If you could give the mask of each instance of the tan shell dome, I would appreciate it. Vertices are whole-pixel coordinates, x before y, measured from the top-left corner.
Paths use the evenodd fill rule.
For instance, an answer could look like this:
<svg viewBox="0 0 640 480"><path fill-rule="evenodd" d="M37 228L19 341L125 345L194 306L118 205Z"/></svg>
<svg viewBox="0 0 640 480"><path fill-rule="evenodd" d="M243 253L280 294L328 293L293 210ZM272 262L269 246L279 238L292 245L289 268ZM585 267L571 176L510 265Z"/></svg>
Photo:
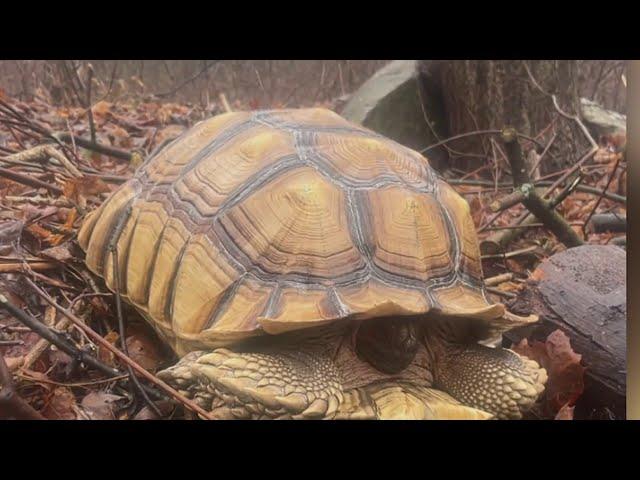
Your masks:
<svg viewBox="0 0 640 480"><path fill-rule="evenodd" d="M180 353L203 346L216 347L263 332L276 333L320 325L348 317L362 319L388 315L424 314L433 308L447 314L497 319L506 315L502 304L490 305L484 295L478 242L467 202L433 172L424 156L322 109L227 113L199 123L139 168L134 178L117 190L102 206L88 216L78 236L89 267L113 289L113 257L108 248L110 239L117 239L121 294L139 308Z"/></svg>

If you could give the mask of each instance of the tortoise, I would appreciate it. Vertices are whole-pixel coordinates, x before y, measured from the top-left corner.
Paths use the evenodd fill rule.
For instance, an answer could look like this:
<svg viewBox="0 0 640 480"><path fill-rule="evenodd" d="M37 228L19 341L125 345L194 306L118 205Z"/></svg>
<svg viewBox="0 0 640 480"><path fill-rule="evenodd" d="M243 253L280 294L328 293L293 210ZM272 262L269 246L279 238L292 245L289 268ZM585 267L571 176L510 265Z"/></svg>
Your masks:
<svg viewBox="0 0 640 480"><path fill-rule="evenodd" d="M520 418L543 391L547 373L537 363L506 349L486 346L482 342L512 328L537 321L537 316L516 316L486 297L477 237L468 204L430 166L421 154L347 120L327 109L317 108L225 113L200 122L142 164L133 177L86 217L78 236L89 270L102 277L112 291L117 287L123 298L136 307L182 359L158 375L219 419L453 419Z"/></svg>

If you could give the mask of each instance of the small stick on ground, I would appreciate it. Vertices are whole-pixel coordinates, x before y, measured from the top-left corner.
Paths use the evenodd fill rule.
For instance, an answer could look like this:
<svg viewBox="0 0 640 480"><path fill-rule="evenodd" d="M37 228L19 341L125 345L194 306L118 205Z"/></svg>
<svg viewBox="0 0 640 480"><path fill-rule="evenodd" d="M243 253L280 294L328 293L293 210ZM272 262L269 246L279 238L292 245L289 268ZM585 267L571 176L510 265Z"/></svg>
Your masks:
<svg viewBox="0 0 640 480"><path fill-rule="evenodd" d="M31 367L38 359L49 347L52 343L50 341L42 337L27 354L24 358L24 361L21 367L25 369L30 369ZM71 323L67 318L63 318L54 327L56 331L63 331Z"/></svg>
<svg viewBox="0 0 640 480"><path fill-rule="evenodd" d="M10 263L0 263L0 273L23 272L25 271L25 266L24 262L12 262ZM54 269L60 266L60 264L53 262L26 262L31 270L38 271L44 271Z"/></svg>
<svg viewBox="0 0 640 480"><path fill-rule="evenodd" d="M51 134L56 140L68 143L74 142L78 146L102 154L115 158L131 161L133 153L113 147L107 146L82 137L72 135L67 132L59 132Z"/></svg>
<svg viewBox="0 0 640 480"><path fill-rule="evenodd" d="M509 252L496 254L482 255L482 260L489 259L506 259L525 254L535 251L538 247L535 245L521 249L516 250Z"/></svg>
<svg viewBox="0 0 640 480"><path fill-rule="evenodd" d="M227 112L228 113L233 111L228 102L225 94L221 92L219 95L219 98L222 105L226 113Z"/></svg>
<svg viewBox="0 0 640 480"><path fill-rule="evenodd" d="M591 210L585 221L583 228L583 231L586 237L587 234L586 231L587 226L595 213L603 198L605 192L608 190L618 168L622 157L622 155L619 155L616 161L605 186L603 190L603 194L599 196L594 206Z"/></svg>
<svg viewBox="0 0 640 480"><path fill-rule="evenodd" d="M513 293L500 290L500 289L493 287L486 287L487 291L497 295L512 299L517 297L517 295Z"/></svg>
<svg viewBox="0 0 640 480"><path fill-rule="evenodd" d="M138 373L143 377L153 383L188 408L203 417L210 420L214 419L211 414L198 405L146 370L137 363L125 355L118 349L112 345L92 329L85 324L71 312L59 305L45 292L29 279L25 279L29 286L47 302L68 318L82 331L95 342L111 352L120 360L129 365ZM6 306L7 300L0 293L0 306ZM109 369L116 372L111 375L116 376L121 375L121 372L114 369ZM93 366L97 363L93 357L88 357L93 360ZM18 312L22 313L19 309Z"/></svg>
<svg viewBox="0 0 640 480"><path fill-rule="evenodd" d="M113 269L116 306L121 348L125 356L129 357L128 348L126 343L125 332L120 293L119 282L119 277L117 247L114 243L110 242L109 248L113 256ZM148 405L159 418L163 416L159 409L148 396L142 387L132 368L129 364L125 364L132 382L142 396L147 405ZM113 238L117 238L115 235Z"/></svg>
<svg viewBox="0 0 640 480"><path fill-rule="evenodd" d="M8 178L8 179L18 183L36 188L44 188L55 194L59 195L63 195L63 190L59 187L50 184L33 177L25 175L21 173L2 167L0 167L0 177Z"/></svg>
<svg viewBox="0 0 640 480"><path fill-rule="evenodd" d="M558 136L555 132L545 148L541 154L538 158L536 162L531 168L529 172L529 174L531 177L541 164L542 161L550 148L557 137Z"/></svg>
<svg viewBox="0 0 640 480"><path fill-rule="evenodd" d="M513 279L513 273L509 272L507 273L501 274L496 276L485 279L484 282L485 286L489 287L498 285L505 282L509 281Z"/></svg>
<svg viewBox="0 0 640 480"><path fill-rule="evenodd" d="M626 205L627 197L609 192L587 185L578 185L574 190L595 195L601 195L610 200ZM447 183L454 185L478 186L482 187L493 188L497 186L492 182L484 180L466 179L447 179ZM543 196L545 198L550 194L550 190L555 190L562 182L540 181L534 181L533 183L535 187L544 186L553 186L553 189L548 189ZM513 184L500 183L502 184L497 184L498 189L513 189ZM563 181L568 177L563 173ZM578 169L572 169L573 174Z"/></svg>
<svg viewBox="0 0 640 480"><path fill-rule="evenodd" d="M110 376L117 376L121 374L118 370L112 368L101 362L87 353L80 350L71 342L57 333L22 310L11 303L5 296L0 293L0 307L4 308L8 313L42 337L46 339L76 360L92 367ZM24 279L33 286L34 284L28 279ZM78 318L78 323L84 325ZM38 292L42 291L36 286Z"/></svg>
<svg viewBox="0 0 640 480"><path fill-rule="evenodd" d="M20 420L45 420L44 417L16 393L11 373L5 361L4 357L0 354L0 417L5 418L14 418Z"/></svg>

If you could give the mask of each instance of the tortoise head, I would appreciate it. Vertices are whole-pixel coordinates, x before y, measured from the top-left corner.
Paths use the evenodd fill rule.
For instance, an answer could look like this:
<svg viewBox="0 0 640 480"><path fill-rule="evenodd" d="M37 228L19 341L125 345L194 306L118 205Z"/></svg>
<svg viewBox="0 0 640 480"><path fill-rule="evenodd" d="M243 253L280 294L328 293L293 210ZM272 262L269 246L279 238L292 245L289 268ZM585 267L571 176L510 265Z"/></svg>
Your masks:
<svg viewBox="0 0 640 480"><path fill-rule="evenodd" d="M382 317L363 321L355 333L355 350L359 357L373 366L380 371L389 374L395 374L405 369L413 360L419 348L419 336L417 324L414 318L406 317Z"/></svg>

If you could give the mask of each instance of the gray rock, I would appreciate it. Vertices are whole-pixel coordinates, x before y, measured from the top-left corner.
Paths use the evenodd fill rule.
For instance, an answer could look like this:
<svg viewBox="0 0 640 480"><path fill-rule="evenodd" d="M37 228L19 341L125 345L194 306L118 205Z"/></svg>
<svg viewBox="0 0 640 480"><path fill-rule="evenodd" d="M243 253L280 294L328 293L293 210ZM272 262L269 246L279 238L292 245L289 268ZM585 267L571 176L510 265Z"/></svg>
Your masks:
<svg viewBox="0 0 640 480"><path fill-rule="evenodd" d="M581 98L581 115L586 127L588 128L597 141L599 136L604 135L611 135L619 134L626 135L626 116L614 111L607 110L595 102L585 98Z"/></svg>
<svg viewBox="0 0 640 480"><path fill-rule="evenodd" d="M439 141L433 131L441 138L446 138L443 108L437 73L437 62L432 63L434 68L418 68L419 61L414 60L397 60L391 62L377 72L354 93L341 111L342 116L390 138L412 149L420 150ZM436 168L443 159L441 150L434 149L429 152L429 159ZM431 129L425 118L425 113L431 124Z"/></svg>

